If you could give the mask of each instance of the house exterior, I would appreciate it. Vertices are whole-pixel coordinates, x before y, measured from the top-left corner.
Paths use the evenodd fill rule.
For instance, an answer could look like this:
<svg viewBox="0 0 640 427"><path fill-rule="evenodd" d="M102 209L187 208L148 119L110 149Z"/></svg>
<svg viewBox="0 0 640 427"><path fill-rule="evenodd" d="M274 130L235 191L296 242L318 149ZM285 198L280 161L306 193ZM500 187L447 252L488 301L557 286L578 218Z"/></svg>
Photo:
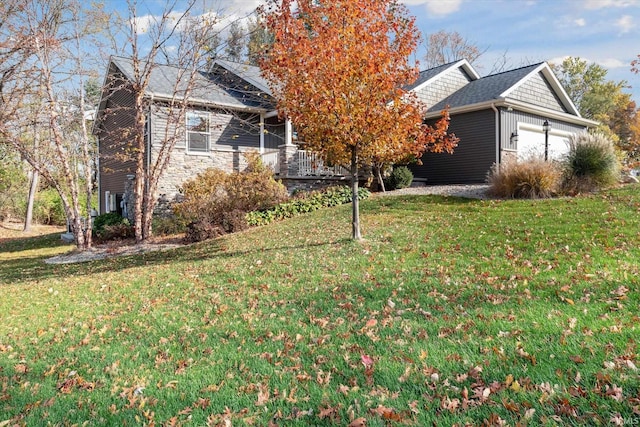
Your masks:
<svg viewBox="0 0 640 427"><path fill-rule="evenodd" d="M279 118L271 92L258 67L217 59L207 73L198 73L194 78L187 112L182 121L172 119L170 103L176 91L185 90L181 86L182 70L172 66L154 65L145 95L148 104L146 142L152 157L146 163L150 166L168 135L178 135L169 163L158 184L158 210L164 209L180 197L180 187L184 182L209 168L217 168L228 172L242 170L245 166L244 153L257 150L262 156L264 161L289 188L314 188L329 185L345 178L334 168L325 168L315 154L300 149L294 142L294 134L290 123ZM94 131L98 138L99 156L98 178L100 213L114 212L131 217L132 195L135 167L134 156L130 142L134 117L133 64L129 58L112 57L108 67Z"/></svg>
<svg viewBox="0 0 640 427"><path fill-rule="evenodd" d="M567 141L571 135L597 125L597 122L582 118L548 64L544 62L492 75L481 77L465 59L421 72L419 78L409 89L430 106L426 117L427 121L436 121L440 116L442 110L448 107L450 115L449 132L454 133L460 140L453 154L439 153L424 153L420 164L410 166L418 183L429 184L480 183L485 181L491 166L513 159L524 159L532 155L543 157L546 146L548 159L558 159L568 151ZM545 121L548 125L548 132L544 132Z"/></svg>
<svg viewBox="0 0 640 427"><path fill-rule="evenodd" d="M179 129L170 161L158 184L158 207L161 211L180 198L180 187L187 180L213 166L228 172L245 168L243 153L256 150L290 190L318 188L348 179L340 168L326 168L315 154L302 149L289 122L278 117L273 96L258 67L217 59L206 73L197 73L188 101L188 111L181 121L171 120L170 100L181 90L181 69L164 65L154 65L145 95L148 104L146 141L151 155L146 164L150 165L172 130ZM582 118L548 65L541 63L483 77L464 59L421 72L416 82L408 88L430 107L425 118L429 122L437 122L443 109L449 108L450 118L449 131L459 137L459 143L453 154L424 153L421 165L411 165L415 183L428 184L483 183L492 165L533 155L543 156L546 148L549 159L558 158L568 150L567 139L571 135L598 123ZM99 156L98 178L100 213L115 212L131 217L132 195L135 167L130 138L134 118L133 63L128 58L111 57L97 114L94 131L98 138Z"/></svg>

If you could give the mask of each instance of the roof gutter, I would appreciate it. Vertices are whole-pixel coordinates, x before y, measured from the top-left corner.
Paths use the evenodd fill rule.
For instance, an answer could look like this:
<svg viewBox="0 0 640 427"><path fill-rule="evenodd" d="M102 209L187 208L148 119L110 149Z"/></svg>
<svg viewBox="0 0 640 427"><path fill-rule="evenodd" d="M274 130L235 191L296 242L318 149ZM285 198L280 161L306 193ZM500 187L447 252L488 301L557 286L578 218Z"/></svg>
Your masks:
<svg viewBox="0 0 640 427"><path fill-rule="evenodd" d="M496 107L511 107L517 110L549 118L589 127L596 127L600 122L579 117L566 113L542 107L529 105L523 102L507 98L505 99L493 100L449 109L450 115L476 111ZM437 118L442 113L434 111L427 112L426 119Z"/></svg>
<svg viewBox="0 0 640 427"><path fill-rule="evenodd" d="M241 105L236 105L224 103L214 102L209 101L200 99L189 99L188 104L191 105L197 105L207 107L218 107L231 109L239 111L249 112L254 113L264 113L270 110L263 108L248 107ZM163 95L157 94L151 92L145 95L154 101L165 101L169 102L176 101L176 99L170 96Z"/></svg>
<svg viewBox="0 0 640 427"><path fill-rule="evenodd" d="M495 103L491 103L491 108L495 113L495 135L496 141L495 140L496 153L496 157L495 164L498 165L500 164L500 143L501 139L500 130L500 111L496 108Z"/></svg>

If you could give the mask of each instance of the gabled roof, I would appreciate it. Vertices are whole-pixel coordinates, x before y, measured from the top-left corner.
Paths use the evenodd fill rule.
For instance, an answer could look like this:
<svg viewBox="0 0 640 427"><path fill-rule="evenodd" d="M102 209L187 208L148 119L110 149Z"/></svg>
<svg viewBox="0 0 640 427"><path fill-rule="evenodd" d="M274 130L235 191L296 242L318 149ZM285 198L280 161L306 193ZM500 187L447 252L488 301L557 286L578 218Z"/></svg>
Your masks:
<svg viewBox="0 0 640 427"><path fill-rule="evenodd" d="M568 113L577 117L581 117L577 109L564 90L547 63L543 62L500 73L489 75L471 82L448 97L431 107L429 111L439 112L448 106L452 110L458 108L500 101L506 102L510 94L526 82L529 78L541 72L554 91L560 102L564 106Z"/></svg>
<svg viewBox="0 0 640 427"><path fill-rule="evenodd" d="M241 110L258 110L262 111L266 109L247 104L242 98L211 80L206 73L196 71L189 99L193 104L213 105ZM189 71L175 66L155 64L150 75L149 83L146 90L146 95L158 99L170 99L174 97L176 90L179 97L181 91L186 91L189 78ZM134 74L133 61L129 58L112 56L110 67L116 67L129 81L134 81Z"/></svg>
<svg viewBox="0 0 640 427"><path fill-rule="evenodd" d="M463 59L438 66L420 72L418 79L413 84L408 86L406 89L412 91L417 91L430 84L439 78L450 72L459 68L468 75L471 80L476 80L480 78L480 76L466 59Z"/></svg>
<svg viewBox="0 0 640 427"><path fill-rule="evenodd" d="M214 63L235 74L262 91L272 96L271 90L266 80L262 75L260 68L256 66L248 64L234 62L222 59L217 59Z"/></svg>

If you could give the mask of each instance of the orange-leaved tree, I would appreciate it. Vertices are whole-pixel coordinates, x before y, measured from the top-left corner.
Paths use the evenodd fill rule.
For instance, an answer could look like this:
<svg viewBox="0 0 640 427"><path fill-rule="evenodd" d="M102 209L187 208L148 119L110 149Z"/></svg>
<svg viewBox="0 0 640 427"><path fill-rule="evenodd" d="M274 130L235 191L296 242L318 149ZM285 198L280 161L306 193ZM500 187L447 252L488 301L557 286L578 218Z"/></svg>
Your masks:
<svg viewBox="0 0 640 427"><path fill-rule="evenodd" d="M412 156L419 159L426 150L451 151L455 146L457 139L446 133L449 118L445 117L432 128L423 122L426 106L403 88L415 81L418 75L417 64L410 64L409 57L415 51L420 35L406 7L393 0L270 0L262 10L263 22L275 40L260 64L276 98L280 114L291 120L308 149L319 152L328 164L350 165L352 192L352 239L361 240L358 197L359 168L381 162L392 162Z"/></svg>

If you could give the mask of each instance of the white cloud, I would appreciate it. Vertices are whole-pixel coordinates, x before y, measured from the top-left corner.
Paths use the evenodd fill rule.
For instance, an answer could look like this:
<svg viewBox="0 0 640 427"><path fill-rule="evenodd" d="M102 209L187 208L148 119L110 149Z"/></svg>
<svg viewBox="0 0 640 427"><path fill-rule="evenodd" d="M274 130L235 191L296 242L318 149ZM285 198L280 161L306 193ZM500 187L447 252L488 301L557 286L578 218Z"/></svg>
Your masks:
<svg viewBox="0 0 640 427"><path fill-rule="evenodd" d="M640 0L586 0L583 5L588 9L598 9L612 7L622 7L622 8L640 5Z"/></svg>
<svg viewBox="0 0 640 427"><path fill-rule="evenodd" d="M402 2L407 5L411 6L420 5L424 4L429 12L438 15L446 15L455 12L459 10L463 0L403 0Z"/></svg>
<svg viewBox="0 0 640 427"><path fill-rule="evenodd" d="M628 63L631 61L624 61L619 59L613 58L607 58L596 60L592 60L587 57L579 57L581 61L586 61L588 64L595 63L607 69L612 69L628 67ZM566 59L571 56L567 55L568 56L560 56L552 58L547 60L548 63L556 64L559 65Z"/></svg>
<svg viewBox="0 0 640 427"><path fill-rule="evenodd" d="M603 60L596 61L596 63L608 69L627 67L629 67L628 61L624 62L618 59L614 58L607 58Z"/></svg>
<svg viewBox="0 0 640 427"><path fill-rule="evenodd" d="M620 30L622 34L630 32L633 28L634 27L633 18L631 15L625 15L620 18L620 19L616 21L616 25Z"/></svg>
<svg viewBox="0 0 640 427"><path fill-rule="evenodd" d="M575 25L579 26L580 27L584 27L586 24L586 20L583 18L578 18L580 19L576 19L573 21Z"/></svg>

